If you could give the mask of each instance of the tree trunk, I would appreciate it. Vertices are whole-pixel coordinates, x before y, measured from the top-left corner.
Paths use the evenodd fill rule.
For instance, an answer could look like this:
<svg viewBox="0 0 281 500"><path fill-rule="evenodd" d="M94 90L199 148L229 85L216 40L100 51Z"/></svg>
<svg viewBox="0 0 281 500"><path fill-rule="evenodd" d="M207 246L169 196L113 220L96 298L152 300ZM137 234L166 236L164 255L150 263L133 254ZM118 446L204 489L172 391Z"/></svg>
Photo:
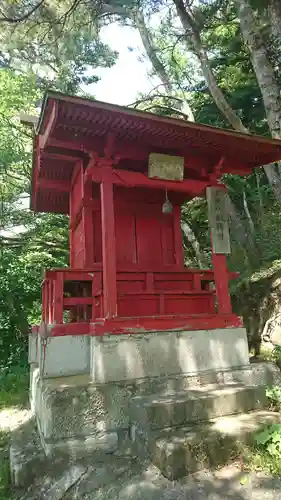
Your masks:
<svg viewBox="0 0 281 500"><path fill-rule="evenodd" d="M247 250L251 250L250 254L254 251L255 247L254 242L252 238L252 234L248 235L244 223L241 221L243 220L241 216L228 194L227 199L227 208L229 219L230 228L230 232L237 236L237 240L243 247L247 255L248 254Z"/></svg>
<svg viewBox="0 0 281 500"><path fill-rule="evenodd" d="M277 80L273 66L268 54L267 47L256 20L255 13L252 7L250 0L236 0L243 38L249 49L253 66L262 96L269 127L273 137L280 138L281 134L281 88ZM264 167L265 173L278 201L281 202L281 164L269 165ZM276 15L280 14L279 0L271 0L272 16L277 5ZM277 27L279 33L281 28Z"/></svg>
<svg viewBox="0 0 281 500"><path fill-rule="evenodd" d="M170 94L172 101L173 99L173 94L174 90L169 77L164 66L161 61L157 54L158 50L148 29L146 25L144 15L139 9L135 11L134 20L135 25L138 30L147 55L153 67L155 72L161 81L164 87L167 94ZM173 101L173 106L183 112L183 113L190 121L194 121L194 116L190 106L184 98L181 103L178 99Z"/></svg>
<svg viewBox="0 0 281 500"><path fill-rule="evenodd" d="M250 213L246 196L245 190L243 190L243 205L245 213L247 218L248 224L253 240L255 240L256 233L254 223Z"/></svg>
<svg viewBox="0 0 281 500"><path fill-rule="evenodd" d="M179 17L185 33L186 40L191 42L195 52L200 62L203 75L205 78L210 92L218 108L234 129L248 134L248 131L230 105L218 85L210 64L207 53L202 43L199 31L195 22L187 11L183 2L183 0L173 0Z"/></svg>
<svg viewBox="0 0 281 500"><path fill-rule="evenodd" d="M273 137L280 137L281 128L281 105L280 90L272 64L268 56L267 47L256 21L255 14L251 5L250 0L236 0L241 29L245 43L247 44L250 53L253 66L262 95L269 126Z"/></svg>
<svg viewBox="0 0 281 500"><path fill-rule="evenodd" d="M192 229L189 224L185 221L181 223L181 227L184 234L188 240L192 248L197 259L198 264L200 268L208 268L208 265L206 260L200 249L200 246L198 241Z"/></svg>
<svg viewBox="0 0 281 500"><path fill-rule="evenodd" d="M270 27L271 40L273 45L274 56L279 63L281 62L281 4L280 0L269 0L268 10L268 14Z"/></svg>

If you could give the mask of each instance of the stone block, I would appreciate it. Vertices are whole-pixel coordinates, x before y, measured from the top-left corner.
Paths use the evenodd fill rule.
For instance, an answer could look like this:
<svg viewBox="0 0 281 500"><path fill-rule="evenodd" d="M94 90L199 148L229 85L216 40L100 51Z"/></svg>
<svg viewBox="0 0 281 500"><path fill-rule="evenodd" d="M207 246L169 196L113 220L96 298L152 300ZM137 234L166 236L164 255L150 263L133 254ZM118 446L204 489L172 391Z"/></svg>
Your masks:
<svg viewBox="0 0 281 500"><path fill-rule="evenodd" d="M82 373L89 373L90 357L89 347L90 343L88 336L71 336L51 337L46 338L46 345L44 345L44 340L40 338L39 357L39 361L40 373L43 378L74 375Z"/></svg>
<svg viewBox="0 0 281 500"><path fill-rule="evenodd" d="M103 383L139 379L147 377L154 377L169 376L179 374L185 374L189 375L208 370L226 370L244 366L249 364L249 358L247 337L245 328L227 328L222 329L195 331L149 332L144 334L124 335L109 335L101 337L92 337L90 350L91 356L91 375L94 383Z"/></svg>
<svg viewBox="0 0 281 500"><path fill-rule="evenodd" d="M100 458L102 453L112 453L116 451L118 446L118 437L117 432L100 432L93 435L77 438L68 438L64 440L42 439L42 444L47 457L60 455L61 456L67 456L69 460L75 460L83 458L90 454L94 459L96 452Z"/></svg>
<svg viewBox="0 0 281 500"><path fill-rule="evenodd" d="M33 398L35 402L35 412L42 443L46 453L51 454L58 451L74 457L99 450L107 452L112 452L125 445L128 440L129 424L129 416L128 407L132 396L131 388L114 384L96 385L90 383L89 377L85 375L56 378L38 379Z"/></svg>
<svg viewBox="0 0 281 500"><path fill-rule="evenodd" d="M185 391L185 392L161 395L157 394L145 397L137 397L133 398L131 406L131 418L132 422L141 428L144 432L148 433L152 430L168 427L177 427L209 420L217 417L261 409L268 407L268 400L266 396L264 387L248 387L232 384L225 386L203 386L199 388Z"/></svg>
<svg viewBox="0 0 281 500"><path fill-rule="evenodd" d="M39 361L38 356L39 352L38 351L38 341L39 339L37 334L32 333L28 335L28 362L31 364L38 364Z"/></svg>
<svg viewBox="0 0 281 500"><path fill-rule="evenodd" d="M33 414L35 413L36 407L36 401L37 389L40 384L40 371L39 367L37 363L30 363L30 368L29 389L29 395L30 407Z"/></svg>
<svg viewBox="0 0 281 500"><path fill-rule="evenodd" d="M70 464L63 469L59 468L59 471L51 468L40 480L40 482L33 484L19 500L48 500L46 499L55 500L61 500L65 499L68 492L83 476L87 472L87 468L81 464Z"/></svg>
<svg viewBox="0 0 281 500"><path fill-rule="evenodd" d="M252 440L253 433L257 431L265 425L275 423L280 423L280 414L266 411L259 411L250 413L237 415L228 417L222 417L200 426L184 428L177 430L168 429L149 438L148 446L153 464L158 467L162 474L169 479L173 480L200 470L207 469L212 469L225 464L231 459L233 459L241 453L242 446Z"/></svg>

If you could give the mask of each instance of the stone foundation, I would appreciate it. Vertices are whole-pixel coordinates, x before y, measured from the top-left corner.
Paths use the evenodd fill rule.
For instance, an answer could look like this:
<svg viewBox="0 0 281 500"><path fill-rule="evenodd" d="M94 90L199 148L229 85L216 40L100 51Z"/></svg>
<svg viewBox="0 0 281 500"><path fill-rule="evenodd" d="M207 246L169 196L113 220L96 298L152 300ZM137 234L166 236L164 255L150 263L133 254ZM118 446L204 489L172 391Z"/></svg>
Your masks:
<svg viewBox="0 0 281 500"><path fill-rule="evenodd" d="M280 373L275 365L268 363L250 365L246 332L244 328L232 328L206 331L154 332L122 336L112 335L101 337L50 337L46 341L33 335L29 341L30 381L30 395L31 407L36 419L38 432L46 456L66 455L71 460L90 454L127 454L135 450L135 437L150 436L150 417L146 423L146 415L141 419L142 410L146 406L147 415L175 415L173 419L162 419L160 424L156 426L159 430L167 425L187 425L195 420L202 421L224 415L261 409L266 403L262 386L271 385L280 380ZM198 393L198 405L193 396ZM208 388L205 396L203 388Z"/></svg>
<svg viewBox="0 0 281 500"><path fill-rule="evenodd" d="M169 376L179 374L194 374L209 370L218 370L235 368L247 365L249 361L248 345L245 328L230 328L224 329L191 331L159 332L148 332L144 334L127 335L119 336L115 335L91 338L91 378L96 383L104 383L125 380L132 380L149 377Z"/></svg>

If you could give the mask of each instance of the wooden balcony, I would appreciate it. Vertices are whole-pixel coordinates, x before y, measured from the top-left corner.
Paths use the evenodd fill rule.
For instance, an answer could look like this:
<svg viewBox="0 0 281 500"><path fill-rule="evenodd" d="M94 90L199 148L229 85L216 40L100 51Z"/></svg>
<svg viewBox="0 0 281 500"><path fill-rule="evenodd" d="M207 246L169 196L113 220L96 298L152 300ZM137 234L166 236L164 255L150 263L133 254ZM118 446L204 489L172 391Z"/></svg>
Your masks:
<svg viewBox="0 0 281 500"><path fill-rule="evenodd" d="M69 334L87 334L100 335L105 333L108 328L116 329L116 333L121 333L123 323L128 326L127 333L132 330L132 325L148 325L143 328L150 328L150 323L161 329L176 327L185 324L197 329L206 328L206 320L225 326L226 315L220 315L217 310L214 280L214 274L212 270L185 269L178 271L172 269L163 273L163 269L143 271L136 269L118 269L117 274L117 318L104 318L104 309L103 280L101 264L88 269L77 269L63 268L47 271L43 283L42 297L43 307L43 323L54 325L52 334L64 335ZM231 280L236 277L237 273L228 273ZM230 313L231 322L236 317Z"/></svg>

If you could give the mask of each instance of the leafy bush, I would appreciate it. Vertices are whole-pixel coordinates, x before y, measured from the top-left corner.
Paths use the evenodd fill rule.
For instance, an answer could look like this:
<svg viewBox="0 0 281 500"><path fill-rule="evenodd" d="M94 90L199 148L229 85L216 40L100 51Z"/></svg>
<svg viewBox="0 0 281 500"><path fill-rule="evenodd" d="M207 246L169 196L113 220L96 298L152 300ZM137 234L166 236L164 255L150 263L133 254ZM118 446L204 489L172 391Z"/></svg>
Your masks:
<svg viewBox="0 0 281 500"><path fill-rule="evenodd" d="M268 426L261 431L257 432L255 436L255 441L257 445L263 447L267 453L268 452L271 457L280 458L281 460L281 424L273 424Z"/></svg>
<svg viewBox="0 0 281 500"><path fill-rule="evenodd" d="M272 351L272 357L273 361L278 362L280 362L281 360L281 346L278 345L277 347L276 345Z"/></svg>
<svg viewBox="0 0 281 500"><path fill-rule="evenodd" d="M270 404L272 410L280 411L281 409L281 386L277 385L273 386L266 389L266 395L269 400Z"/></svg>

